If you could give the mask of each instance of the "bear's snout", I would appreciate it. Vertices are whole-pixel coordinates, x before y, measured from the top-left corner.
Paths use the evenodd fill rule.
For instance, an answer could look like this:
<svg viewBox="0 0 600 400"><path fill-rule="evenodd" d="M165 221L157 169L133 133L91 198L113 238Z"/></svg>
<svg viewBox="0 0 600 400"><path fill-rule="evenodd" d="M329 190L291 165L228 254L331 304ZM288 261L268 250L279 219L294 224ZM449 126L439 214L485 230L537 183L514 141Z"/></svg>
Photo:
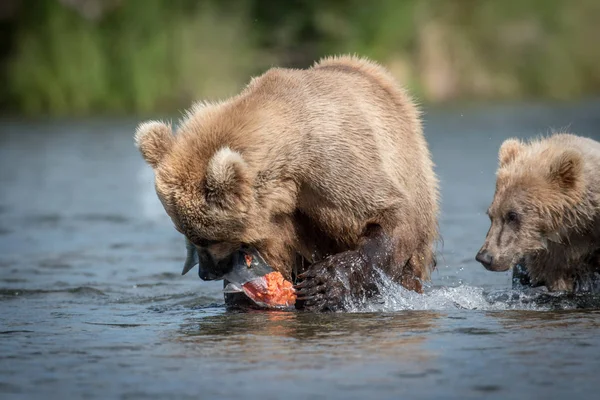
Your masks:
<svg viewBox="0 0 600 400"><path fill-rule="evenodd" d="M509 270L512 266L511 263L502 256L502 253L497 253L490 250L484 247L477 254L475 258L478 262L482 264L487 270L497 272L501 272Z"/></svg>
<svg viewBox="0 0 600 400"><path fill-rule="evenodd" d="M476 257L476 261L477 261L483 265L486 269L491 270L492 270L492 267L493 257L490 252L484 249L482 249L477 253Z"/></svg>
<svg viewBox="0 0 600 400"><path fill-rule="evenodd" d="M219 280L220 279L224 277L221 275L216 274L208 270L200 268L199 271L199 278L205 281Z"/></svg>
<svg viewBox="0 0 600 400"><path fill-rule="evenodd" d="M232 269L232 261L231 256L217 262L215 260L213 256L205 249L198 249L199 257L199 266L198 275L202 280L207 281L218 280L223 279L224 275Z"/></svg>

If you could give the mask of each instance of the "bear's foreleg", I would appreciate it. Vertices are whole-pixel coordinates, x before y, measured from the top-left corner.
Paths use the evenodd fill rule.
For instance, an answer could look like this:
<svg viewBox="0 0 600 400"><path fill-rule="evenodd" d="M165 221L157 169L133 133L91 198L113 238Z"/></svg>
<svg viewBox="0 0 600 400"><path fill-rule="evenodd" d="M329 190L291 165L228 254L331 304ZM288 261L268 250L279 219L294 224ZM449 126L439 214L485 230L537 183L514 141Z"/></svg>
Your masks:
<svg viewBox="0 0 600 400"><path fill-rule="evenodd" d="M351 250L332 255L310 266L308 270L298 276L300 283L295 286L297 291L298 307L310 311L334 311L343 310L350 304L363 301L377 293L377 280L381 271L387 272L394 258L395 247L392 238L378 225L371 225L361 239L356 250Z"/></svg>

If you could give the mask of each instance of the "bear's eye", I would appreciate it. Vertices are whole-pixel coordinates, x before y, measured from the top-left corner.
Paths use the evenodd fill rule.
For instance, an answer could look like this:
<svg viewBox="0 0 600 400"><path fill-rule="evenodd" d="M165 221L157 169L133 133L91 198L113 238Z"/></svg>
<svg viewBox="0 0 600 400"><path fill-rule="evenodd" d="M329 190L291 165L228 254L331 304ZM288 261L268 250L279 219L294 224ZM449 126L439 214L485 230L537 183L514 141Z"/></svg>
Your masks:
<svg viewBox="0 0 600 400"><path fill-rule="evenodd" d="M507 213L505 218L506 222L510 223L519 221L518 220L518 214L512 211Z"/></svg>

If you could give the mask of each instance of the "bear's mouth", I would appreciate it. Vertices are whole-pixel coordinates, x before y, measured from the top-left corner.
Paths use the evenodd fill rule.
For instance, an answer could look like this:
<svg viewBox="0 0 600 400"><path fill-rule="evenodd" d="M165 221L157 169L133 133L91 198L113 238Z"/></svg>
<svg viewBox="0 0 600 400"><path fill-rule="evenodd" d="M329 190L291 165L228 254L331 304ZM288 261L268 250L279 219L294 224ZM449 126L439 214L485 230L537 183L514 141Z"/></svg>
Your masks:
<svg viewBox="0 0 600 400"><path fill-rule="evenodd" d="M195 265L199 264L199 276L204 280L223 280L225 298L227 306L247 306L263 308L284 308L293 307L296 301L295 291L293 287L293 283L287 280L277 271L268 264L257 249L250 246L244 246L231 254L230 256L223 260L224 266L218 265L216 271L207 270L206 265L203 266L202 257L195 246L186 240L187 255L182 274L189 272ZM297 274L302 272L311 264L303 257L297 254L292 271L292 280L295 281Z"/></svg>
<svg viewBox="0 0 600 400"><path fill-rule="evenodd" d="M181 275L185 275L197 265L199 266L199 277L203 280L221 280L234 271L241 273L244 279L254 279L275 271L264 259L258 250L253 247L245 245L215 265L209 262L203 262L203 258L194 244L185 238L187 254ZM305 271L312 263L300 254L296 254L291 273L292 277L292 282L295 283L297 275Z"/></svg>
<svg viewBox="0 0 600 400"><path fill-rule="evenodd" d="M221 280L226 279L231 282L236 282L242 284L254 280L275 271L264 259L261 255L258 250L250 246L243 246L216 264L203 255L202 250L198 248L186 238L186 246L187 254L182 273L182 276L186 274L197 265L199 269L198 274L201 279L207 281Z"/></svg>
<svg viewBox="0 0 600 400"><path fill-rule="evenodd" d="M201 249L200 250L186 237L185 239L187 255L182 272L182 276L186 274L197 265L199 266L198 274L201 279L205 281L221 280L225 274L231 270L233 266L233 260L235 253L216 263L212 259L205 250Z"/></svg>

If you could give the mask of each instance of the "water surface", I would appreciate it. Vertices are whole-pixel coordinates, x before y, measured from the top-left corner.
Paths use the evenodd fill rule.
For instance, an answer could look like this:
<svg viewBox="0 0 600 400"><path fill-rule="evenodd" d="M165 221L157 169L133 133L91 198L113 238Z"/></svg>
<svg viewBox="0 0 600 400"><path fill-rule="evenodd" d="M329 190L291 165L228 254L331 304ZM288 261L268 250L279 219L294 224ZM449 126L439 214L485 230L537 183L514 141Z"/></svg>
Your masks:
<svg viewBox="0 0 600 400"><path fill-rule="evenodd" d="M182 238L172 227L154 193L152 173L131 143L136 120L28 120L0 120L0 377L1 398L88 398L92 399L213 398L297 398L431 398L462 399L486 396L493 398L595 398L600 387L599 302L548 298L510 292L510 274L487 272L473 260L489 226L484 213L492 198L498 146L507 136L528 137L567 127L574 132L600 140L600 102L590 102L576 105L525 105L427 110L425 127L442 187L442 209L439 266L425 295L411 294L393 285L386 287L384 298L352 313L318 314L291 312L231 312L224 309L220 283L201 282L195 273L179 276L186 255Z"/></svg>

